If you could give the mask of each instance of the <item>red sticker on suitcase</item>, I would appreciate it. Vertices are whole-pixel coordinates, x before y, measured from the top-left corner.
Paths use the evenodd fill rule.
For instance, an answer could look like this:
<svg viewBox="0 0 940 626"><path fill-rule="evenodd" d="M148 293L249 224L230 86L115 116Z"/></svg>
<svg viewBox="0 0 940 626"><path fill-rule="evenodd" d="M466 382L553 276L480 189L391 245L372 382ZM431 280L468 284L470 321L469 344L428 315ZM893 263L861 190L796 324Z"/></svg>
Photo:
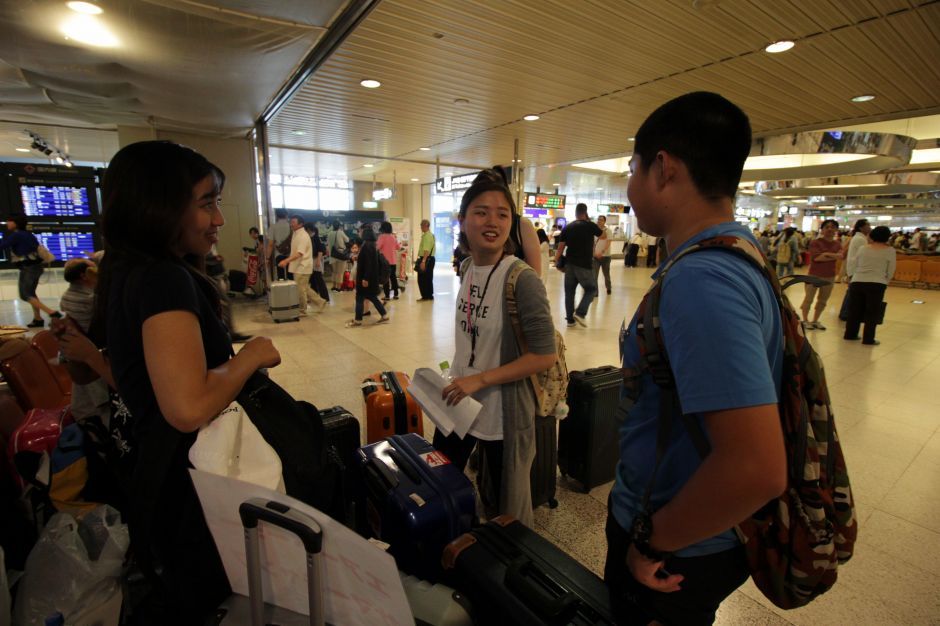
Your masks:
<svg viewBox="0 0 940 626"><path fill-rule="evenodd" d="M436 467L451 464L451 461L442 453L437 451L434 451L420 455L430 467Z"/></svg>

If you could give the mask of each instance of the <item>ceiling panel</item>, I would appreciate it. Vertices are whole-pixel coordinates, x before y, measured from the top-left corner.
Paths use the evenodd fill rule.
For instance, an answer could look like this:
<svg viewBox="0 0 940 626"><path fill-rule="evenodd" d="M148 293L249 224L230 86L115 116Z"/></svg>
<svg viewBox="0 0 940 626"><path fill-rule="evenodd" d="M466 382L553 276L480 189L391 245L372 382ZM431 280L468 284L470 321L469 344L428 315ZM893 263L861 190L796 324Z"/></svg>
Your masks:
<svg viewBox="0 0 940 626"><path fill-rule="evenodd" d="M757 136L940 112L940 44L936 27L940 20L940 3L928 0L784 1L724 0L704 10L695 10L689 0L623 1L506 0L499 2L384 0L319 70L271 125L271 143L385 158L433 159L478 166L512 161L514 139L520 141L524 164L539 165L591 159L630 151L627 139L655 106L686 91L706 89L723 93L747 110ZM790 37L799 45L787 54L769 55L762 51L767 42ZM855 104L848 98L868 91L878 95L873 102ZM383 81L380 89L366 90L357 83L367 77ZM534 123L520 120L528 112L542 115ZM470 101L462 107L454 104L458 97ZM418 152L420 146L432 146L432 152Z"/></svg>

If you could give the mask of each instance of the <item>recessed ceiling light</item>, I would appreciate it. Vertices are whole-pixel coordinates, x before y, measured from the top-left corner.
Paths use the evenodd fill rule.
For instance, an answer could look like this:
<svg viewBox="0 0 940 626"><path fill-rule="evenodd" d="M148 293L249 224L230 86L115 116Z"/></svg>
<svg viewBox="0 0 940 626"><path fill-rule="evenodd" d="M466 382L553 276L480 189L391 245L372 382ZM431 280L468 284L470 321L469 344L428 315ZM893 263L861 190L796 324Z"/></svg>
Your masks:
<svg viewBox="0 0 940 626"><path fill-rule="evenodd" d="M374 165L370 163L368 164L364 164L363 167L370 168L374 167Z"/></svg>
<svg viewBox="0 0 940 626"><path fill-rule="evenodd" d="M636 141L636 137L627 137L627 141Z"/></svg>
<svg viewBox="0 0 940 626"><path fill-rule="evenodd" d="M66 5L70 10L89 15L98 15L103 13L103 8L89 2L77 1L71 1L66 3Z"/></svg>
<svg viewBox="0 0 940 626"><path fill-rule="evenodd" d="M867 102L875 99L875 96L870 94L864 94L862 95L855 96L851 98L851 101L856 103Z"/></svg>
<svg viewBox="0 0 940 626"><path fill-rule="evenodd" d="M463 98L458 98L453 101L453 104L459 106L463 106L468 104L471 102L467 99Z"/></svg>
<svg viewBox="0 0 940 626"><path fill-rule="evenodd" d="M19 152L23 152L27 153L30 152L30 149L26 148L16 148L15 150Z"/></svg>
<svg viewBox="0 0 940 626"><path fill-rule="evenodd" d="M301 130L295 130L290 132L292 133L290 134L297 136L303 136L307 133L305 131Z"/></svg>
<svg viewBox="0 0 940 626"><path fill-rule="evenodd" d="M553 186L558 187L560 187L560 183L553 183Z"/></svg>
<svg viewBox="0 0 940 626"><path fill-rule="evenodd" d="M594 189L598 191L603 191L604 188L602 187L598 187Z"/></svg>
<svg viewBox="0 0 940 626"><path fill-rule="evenodd" d="M765 47L765 51L772 54L777 53L785 52L791 49L795 46L795 42L788 40L781 40L770 44Z"/></svg>
<svg viewBox="0 0 940 626"><path fill-rule="evenodd" d="M60 25L60 32L64 35L66 40L73 40L83 44L95 47L116 47L120 45L120 40L99 20L93 16L85 14L71 16Z"/></svg>
<svg viewBox="0 0 940 626"><path fill-rule="evenodd" d="M432 149L429 147L420 147L419 150L422 151L429 151Z"/></svg>
<svg viewBox="0 0 940 626"><path fill-rule="evenodd" d="M377 88L381 86L381 82L377 80L371 79L364 79L360 81L360 85L366 88L373 89Z"/></svg>
<svg viewBox="0 0 940 626"><path fill-rule="evenodd" d="M411 182L419 182L419 178L410 178Z"/></svg>
<svg viewBox="0 0 940 626"><path fill-rule="evenodd" d="M540 115L530 114L523 117L524 121L535 121L540 119Z"/></svg>

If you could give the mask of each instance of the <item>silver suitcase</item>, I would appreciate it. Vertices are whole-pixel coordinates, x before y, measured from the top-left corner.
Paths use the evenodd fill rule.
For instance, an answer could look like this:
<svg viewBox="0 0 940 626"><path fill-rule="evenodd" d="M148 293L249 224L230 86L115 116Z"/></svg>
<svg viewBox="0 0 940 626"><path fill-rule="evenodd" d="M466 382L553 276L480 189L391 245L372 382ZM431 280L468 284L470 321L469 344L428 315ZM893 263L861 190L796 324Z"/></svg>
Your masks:
<svg viewBox="0 0 940 626"><path fill-rule="evenodd" d="M277 323L288 321L299 321L299 296L297 284L293 281L279 280L271 284L269 296L269 310L273 320Z"/></svg>
<svg viewBox="0 0 940 626"><path fill-rule="evenodd" d="M322 576L324 569L321 564L322 530L314 519L281 503L267 501L261 498L253 498L240 505L239 512L245 531L246 554L249 589L249 597L234 594L219 607L210 623L221 626L264 626L272 623L281 626L321 626L325 625ZM263 600L258 523L262 521L285 529L295 534L301 539L306 551L309 617L292 611L266 604Z"/></svg>

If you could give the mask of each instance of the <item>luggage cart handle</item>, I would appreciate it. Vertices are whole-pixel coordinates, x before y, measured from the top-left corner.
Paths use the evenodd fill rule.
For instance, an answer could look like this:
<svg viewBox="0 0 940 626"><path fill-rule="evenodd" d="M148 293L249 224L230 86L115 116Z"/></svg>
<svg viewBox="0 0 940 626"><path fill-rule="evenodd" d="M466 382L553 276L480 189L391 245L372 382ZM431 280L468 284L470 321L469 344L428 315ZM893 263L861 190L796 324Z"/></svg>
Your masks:
<svg viewBox="0 0 940 626"><path fill-rule="evenodd" d="M309 614L311 626L323 626L325 623L321 568L319 554L322 549L322 529L314 519L284 504L259 498L252 498L239 505L239 513L244 527L246 547L246 556L248 572L249 596L253 626L264 626L264 605L261 569L260 544L258 534L258 522L262 521L285 529L297 535L303 544L306 552Z"/></svg>

